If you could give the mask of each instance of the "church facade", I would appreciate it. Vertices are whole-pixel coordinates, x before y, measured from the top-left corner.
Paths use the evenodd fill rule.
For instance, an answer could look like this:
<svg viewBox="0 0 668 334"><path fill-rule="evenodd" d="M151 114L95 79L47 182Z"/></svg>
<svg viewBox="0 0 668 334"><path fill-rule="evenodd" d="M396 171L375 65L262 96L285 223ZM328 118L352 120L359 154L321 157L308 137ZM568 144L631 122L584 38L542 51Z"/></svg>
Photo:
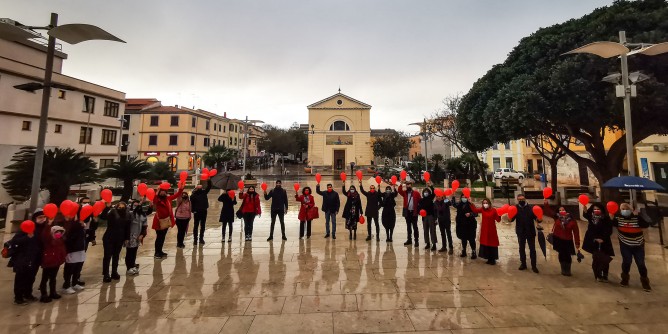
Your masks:
<svg viewBox="0 0 668 334"><path fill-rule="evenodd" d="M307 106L309 113L308 150L309 164L318 170L350 170L351 162L358 166L367 166L372 164L373 157L370 134L370 114L371 106L365 103L343 94L340 91L336 94Z"/></svg>

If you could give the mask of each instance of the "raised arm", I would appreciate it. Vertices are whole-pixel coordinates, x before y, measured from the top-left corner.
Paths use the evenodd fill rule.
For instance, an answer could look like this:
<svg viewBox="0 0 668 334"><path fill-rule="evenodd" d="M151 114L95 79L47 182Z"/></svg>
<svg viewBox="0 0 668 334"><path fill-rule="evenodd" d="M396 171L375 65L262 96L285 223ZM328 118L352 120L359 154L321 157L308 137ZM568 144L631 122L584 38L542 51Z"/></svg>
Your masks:
<svg viewBox="0 0 668 334"><path fill-rule="evenodd" d="M212 183L211 179L208 179L207 186L205 190L204 191L207 195L211 189L212 185Z"/></svg>
<svg viewBox="0 0 668 334"><path fill-rule="evenodd" d="M172 195L167 198L170 201L180 198L182 194L184 189L180 187L176 193Z"/></svg>
<svg viewBox="0 0 668 334"><path fill-rule="evenodd" d="M316 187L316 193L319 195L324 196L324 194L320 189L320 184L317 184Z"/></svg>
<svg viewBox="0 0 668 334"><path fill-rule="evenodd" d="M369 196L369 193L368 192L364 190L363 184L360 182L359 186L360 188L360 192L367 197Z"/></svg>
<svg viewBox="0 0 668 334"><path fill-rule="evenodd" d="M270 190L269 193L264 192L264 199L267 200L271 199L273 195L273 190Z"/></svg>
<svg viewBox="0 0 668 334"><path fill-rule="evenodd" d="M482 207L479 208L475 206L472 202L469 202L469 205L473 213L482 213Z"/></svg>

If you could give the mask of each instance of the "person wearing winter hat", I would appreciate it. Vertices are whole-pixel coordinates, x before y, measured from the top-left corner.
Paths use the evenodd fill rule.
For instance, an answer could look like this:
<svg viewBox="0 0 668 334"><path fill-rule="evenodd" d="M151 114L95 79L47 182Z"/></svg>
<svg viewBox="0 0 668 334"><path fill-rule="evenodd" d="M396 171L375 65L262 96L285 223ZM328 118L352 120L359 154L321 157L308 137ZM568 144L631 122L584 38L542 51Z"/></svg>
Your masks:
<svg viewBox="0 0 668 334"><path fill-rule="evenodd" d="M49 229L44 229L43 233L41 236L43 248L41 265L42 267L42 276L39 288L41 293L40 302L44 303L48 303L55 299L60 299L61 297L56 291L56 279L60 266L65 263L65 259L67 254L63 237L66 230L60 226L53 226ZM47 294L47 283L49 284L50 294Z"/></svg>
<svg viewBox="0 0 668 334"><path fill-rule="evenodd" d="M39 253L39 240L34 236L35 226L34 222L27 220L20 224L20 230L6 245L9 250L13 267L15 273L14 290L14 304L19 305L25 305L29 301L35 301L36 299L32 294L32 277L35 270L34 267L38 265Z"/></svg>
<svg viewBox="0 0 668 334"><path fill-rule="evenodd" d="M36 266L34 266L34 270L31 276L31 280L30 285L31 291L35 282L41 262L42 253L43 249L42 234L44 230L48 230L48 220L41 208L37 208L30 219L35 223L35 229L34 234L38 241L39 252Z"/></svg>

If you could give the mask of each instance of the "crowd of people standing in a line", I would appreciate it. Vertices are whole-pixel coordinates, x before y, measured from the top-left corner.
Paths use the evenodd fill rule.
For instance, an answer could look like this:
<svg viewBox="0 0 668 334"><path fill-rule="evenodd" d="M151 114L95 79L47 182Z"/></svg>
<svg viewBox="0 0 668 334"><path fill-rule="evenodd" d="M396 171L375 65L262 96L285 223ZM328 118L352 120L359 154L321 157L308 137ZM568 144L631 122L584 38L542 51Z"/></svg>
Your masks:
<svg viewBox="0 0 668 334"><path fill-rule="evenodd" d="M126 275L139 275L139 266L136 262L137 251L148 232L148 215L155 213L150 227L155 231L154 258L163 259L169 255L162 250L169 228L177 227L177 248L183 248L190 222L193 218L193 243L203 245L211 181L204 187L198 184L189 196L181 184L175 194L169 195L167 189L159 188L152 201L144 197L113 205L106 201L103 210L94 216L81 214L92 202L86 196L79 201L78 212L62 212L49 218L41 208L35 211L30 221L23 222L18 233L4 245L3 256L8 257L15 273L14 302L20 306L37 299L32 293L38 270L42 268L39 302L47 303L62 296L58 293L74 294L85 289L81 274L89 245L96 245L96 230L98 225L107 225L102 239L104 251L102 269L103 283L121 279L118 270L120 254L125 247ZM451 230L451 207L455 209L455 235L461 242L461 257L482 258L490 265L495 265L499 257L499 241L496 225L502 218L490 200L484 198L478 207L465 196L447 198L435 191L430 181L420 193L409 181L398 185L387 185L382 193L373 184L366 191L360 180L358 188L367 201L364 209L356 186L342 187L344 202L342 212L349 240L356 240L358 225L367 223L367 241L375 239L380 242L380 224L385 230L386 242L392 242L397 217L395 211L397 195L402 197L402 215L406 222L407 234L406 246L420 247L418 220L422 219L425 250L454 254L454 245ZM583 215L589 223L582 244L577 221L563 206L553 209L546 199L543 206L546 215L554 217L554 224L548 238L558 255L562 275L571 276L572 257L580 254L580 247L592 255L592 268L596 281L608 282L609 264L615 254L611 240L613 228L617 228L622 261L621 286L629 286L631 264L635 259L643 289L651 291L645 261L643 229L649 226L628 203L623 203L617 215L606 212L606 208L598 203L586 207ZM340 197L330 182L322 192L318 181L316 192L322 199L322 207L318 209L310 187L295 188L295 200L300 206L298 215L300 239L310 239L312 221L319 218L319 210L325 215L325 238L336 239L337 217L341 208ZM219 220L222 224L222 242L231 242L234 218L243 219L245 241L252 241L255 218L261 215L260 196L252 185L236 194L232 188L217 198L222 204ZM519 248L520 270L527 270L526 248L528 245L531 270L538 274L535 241L542 222L523 195L517 197L516 212L510 219L515 225ZM263 185L264 201L271 200L270 213L271 220L269 241L273 240L275 224L278 217L283 241L287 240L284 217L288 210L288 195L279 179L268 193ZM56 290L56 280L59 269L64 264L62 290ZM480 246L476 246L477 216L481 218L479 240ZM438 247L437 225L442 247Z"/></svg>

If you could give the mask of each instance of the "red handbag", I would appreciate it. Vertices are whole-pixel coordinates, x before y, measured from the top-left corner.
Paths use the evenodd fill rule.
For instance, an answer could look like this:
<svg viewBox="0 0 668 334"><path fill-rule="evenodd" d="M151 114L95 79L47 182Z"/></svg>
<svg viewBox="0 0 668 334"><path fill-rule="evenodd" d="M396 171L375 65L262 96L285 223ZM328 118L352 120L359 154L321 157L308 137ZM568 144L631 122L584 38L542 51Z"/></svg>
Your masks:
<svg viewBox="0 0 668 334"><path fill-rule="evenodd" d="M318 219L319 217L319 210L317 206L313 206L313 207L307 209L306 216L307 216L307 220L311 220Z"/></svg>

